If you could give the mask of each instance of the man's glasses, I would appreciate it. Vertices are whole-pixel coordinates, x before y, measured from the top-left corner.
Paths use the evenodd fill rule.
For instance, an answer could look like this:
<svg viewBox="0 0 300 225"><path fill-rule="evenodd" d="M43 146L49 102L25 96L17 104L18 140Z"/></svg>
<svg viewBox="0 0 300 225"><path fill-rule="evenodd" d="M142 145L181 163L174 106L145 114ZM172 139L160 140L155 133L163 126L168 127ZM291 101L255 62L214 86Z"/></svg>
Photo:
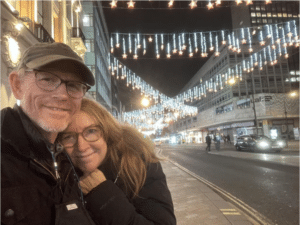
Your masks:
<svg viewBox="0 0 300 225"><path fill-rule="evenodd" d="M90 88L89 86L83 83L75 81L69 81L63 80L53 73L36 70L27 70L27 72L33 72L35 73L36 81L37 86L43 90L48 91L53 91L57 88L63 83L65 83L67 92L70 97L78 99L83 97L85 94Z"/></svg>
<svg viewBox="0 0 300 225"><path fill-rule="evenodd" d="M99 126L92 126L85 128L82 133L70 132L63 133L59 134L58 138L58 142L65 147L74 147L75 145L78 141L78 136L81 135L82 135L83 139L89 142L94 142L98 140L102 137L102 131Z"/></svg>

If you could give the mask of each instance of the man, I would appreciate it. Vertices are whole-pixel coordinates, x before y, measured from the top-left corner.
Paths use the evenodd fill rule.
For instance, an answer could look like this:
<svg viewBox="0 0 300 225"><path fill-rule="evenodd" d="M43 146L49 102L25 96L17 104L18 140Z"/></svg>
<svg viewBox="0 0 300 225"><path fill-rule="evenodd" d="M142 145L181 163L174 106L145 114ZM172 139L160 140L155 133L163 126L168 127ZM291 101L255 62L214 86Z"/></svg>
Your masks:
<svg viewBox="0 0 300 225"><path fill-rule="evenodd" d="M1 224L61 224L66 217L75 218L72 214L79 215L78 210L82 209L80 193L74 171L65 154L55 140L59 132L63 131L68 125L72 117L80 108L82 98L91 85L95 83L93 75L78 55L67 45L60 43L39 43L28 48L24 53L17 70L10 73L9 80L12 92L16 98L20 101L20 105L13 108L6 108L1 111L1 208Z"/></svg>
<svg viewBox="0 0 300 225"><path fill-rule="evenodd" d="M210 151L211 140L211 136L210 138L209 134L207 134L206 139L205 137L207 145L206 150L206 151Z"/></svg>

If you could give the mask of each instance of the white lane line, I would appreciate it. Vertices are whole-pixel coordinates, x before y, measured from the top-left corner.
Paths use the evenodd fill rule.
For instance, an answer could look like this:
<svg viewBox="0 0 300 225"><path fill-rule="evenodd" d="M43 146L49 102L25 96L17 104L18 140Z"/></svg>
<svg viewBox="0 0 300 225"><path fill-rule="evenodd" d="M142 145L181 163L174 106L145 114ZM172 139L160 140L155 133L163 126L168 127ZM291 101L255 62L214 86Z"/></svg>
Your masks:
<svg viewBox="0 0 300 225"><path fill-rule="evenodd" d="M275 224L266 217L245 203L241 200L212 183L205 179L192 172L179 164L169 159L167 160L179 168L205 184L220 194L224 196L228 199L234 204L238 206L240 208L251 217L258 222L263 225L273 225Z"/></svg>

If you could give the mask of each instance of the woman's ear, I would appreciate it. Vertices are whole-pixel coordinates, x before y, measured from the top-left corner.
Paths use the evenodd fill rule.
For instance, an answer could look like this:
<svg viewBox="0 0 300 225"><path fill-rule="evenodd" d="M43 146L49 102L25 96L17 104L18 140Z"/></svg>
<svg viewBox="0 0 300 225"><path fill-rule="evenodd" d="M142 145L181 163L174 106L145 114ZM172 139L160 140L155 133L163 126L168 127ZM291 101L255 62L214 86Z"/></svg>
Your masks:
<svg viewBox="0 0 300 225"><path fill-rule="evenodd" d="M12 71L9 75L9 81L11 89L11 90L13 93L16 99L21 100L22 98L23 93L22 88L22 80L19 75L17 71Z"/></svg>

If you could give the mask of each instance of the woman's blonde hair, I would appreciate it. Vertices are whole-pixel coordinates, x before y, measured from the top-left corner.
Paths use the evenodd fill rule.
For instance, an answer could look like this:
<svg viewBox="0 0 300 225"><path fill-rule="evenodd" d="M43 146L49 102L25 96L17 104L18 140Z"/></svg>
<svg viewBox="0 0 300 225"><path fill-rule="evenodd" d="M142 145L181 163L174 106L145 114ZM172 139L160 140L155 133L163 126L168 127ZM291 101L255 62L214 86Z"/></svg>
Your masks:
<svg viewBox="0 0 300 225"><path fill-rule="evenodd" d="M103 137L107 144L107 153L105 161L110 161L118 172L119 177L124 183L128 197L132 198L137 196L140 190L144 184L146 179L147 167L150 163L157 163L159 159L154 152L155 147L152 141L149 139L144 138L142 134L130 125L120 123L101 105L93 100L85 98L82 101L81 110L93 119L102 129Z"/></svg>

